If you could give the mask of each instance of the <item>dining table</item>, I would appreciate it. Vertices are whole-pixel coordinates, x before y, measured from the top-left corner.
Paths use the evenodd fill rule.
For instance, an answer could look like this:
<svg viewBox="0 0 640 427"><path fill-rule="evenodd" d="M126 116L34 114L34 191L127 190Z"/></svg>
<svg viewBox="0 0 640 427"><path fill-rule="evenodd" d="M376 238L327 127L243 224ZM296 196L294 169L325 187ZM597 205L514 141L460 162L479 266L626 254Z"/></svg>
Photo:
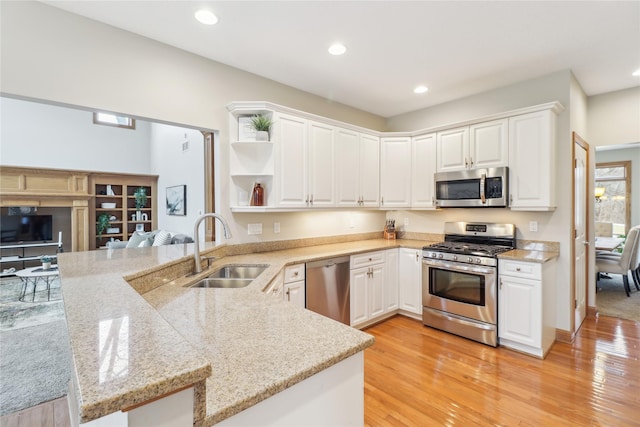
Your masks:
<svg viewBox="0 0 640 427"><path fill-rule="evenodd" d="M624 238L616 237L599 236L595 238L595 249L605 251L612 251L620 247L624 241Z"/></svg>

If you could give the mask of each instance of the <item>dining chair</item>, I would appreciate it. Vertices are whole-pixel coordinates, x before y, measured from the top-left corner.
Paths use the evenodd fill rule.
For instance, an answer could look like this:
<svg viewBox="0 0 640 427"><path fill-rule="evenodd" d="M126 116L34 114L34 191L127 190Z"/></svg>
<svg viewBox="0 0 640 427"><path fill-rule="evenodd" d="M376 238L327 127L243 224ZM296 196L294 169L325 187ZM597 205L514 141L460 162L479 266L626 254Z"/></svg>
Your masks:
<svg viewBox="0 0 640 427"><path fill-rule="evenodd" d="M640 226L634 226L629 231L634 228L639 229L637 237L635 243L635 245L632 249L630 261L630 268L629 272L631 273L634 284L637 290L640 290ZM619 259L623 255L618 252L604 251L596 251L596 261L600 259ZM598 279L600 275L598 272Z"/></svg>
<svg viewBox="0 0 640 427"><path fill-rule="evenodd" d="M618 255L613 253L605 255L600 255L596 256L596 266L598 273L598 280L601 273L622 274L624 287L627 296L630 296L630 289L628 277L628 273L631 271L635 287L640 291L640 278L638 275L638 260L640 248L640 226L635 226L629 230L622 253Z"/></svg>

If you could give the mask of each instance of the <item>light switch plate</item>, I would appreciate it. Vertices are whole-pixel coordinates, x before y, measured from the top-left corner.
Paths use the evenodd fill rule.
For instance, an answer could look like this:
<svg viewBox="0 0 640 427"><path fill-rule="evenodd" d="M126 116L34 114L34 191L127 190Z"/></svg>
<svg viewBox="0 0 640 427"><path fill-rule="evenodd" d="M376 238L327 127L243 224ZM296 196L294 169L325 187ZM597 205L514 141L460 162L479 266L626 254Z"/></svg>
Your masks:
<svg viewBox="0 0 640 427"><path fill-rule="evenodd" d="M533 232L537 232L538 230L538 222L536 221L530 221L529 224L529 231Z"/></svg>
<svg viewBox="0 0 640 427"><path fill-rule="evenodd" d="M280 233L280 223L278 222L274 222L273 225L273 233Z"/></svg>
<svg viewBox="0 0 640 427"><path fill-rule="evenodd" d="M255 224L248 224L248 235L257 235L262 234L262 223L259 223Z"/></svg>

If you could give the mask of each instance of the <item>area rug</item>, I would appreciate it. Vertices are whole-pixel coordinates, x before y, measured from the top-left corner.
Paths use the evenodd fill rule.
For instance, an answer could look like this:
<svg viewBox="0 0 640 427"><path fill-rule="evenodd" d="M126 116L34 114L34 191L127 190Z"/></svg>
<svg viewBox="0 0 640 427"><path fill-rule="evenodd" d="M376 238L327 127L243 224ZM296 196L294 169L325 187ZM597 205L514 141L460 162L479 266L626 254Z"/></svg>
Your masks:
<svg viewBox="0 0 640 427"><path fill-rule="evenodd" d="M631 292L630 297L627 297L624 288L622 275L616 274L609 274L610 278L601 278L596 285L598 291L596 294L596 304L599 314L602 315L621 318L640 322L640 292L636 288L630 275L629 281Z"/></svg>
<svg viewBox="0 0 640 427"><path fill-rule="evenodd" d="M0 279L0 332L20 328L27 327L64 319L64 312L59 279L52 281L50 288L50 301L48 301L48 294L44 283L40 283L36 289L35 295L31 293L33 287L30 285L24 302L18 300L23 286L21 279L14 277Z"/></svg>
<svg viewBox="0 0 640 427"><path fill-rule="evenodd" d="M4 415L22 410L66 395L71 369L71 358L63 306L61 300L46 302L46 292L37 292L35 302L19 302L18 298L22 287L19 278L3 278L0 282L0 415ZM59 283L52 285L52 299L60 297Z"/></svg>

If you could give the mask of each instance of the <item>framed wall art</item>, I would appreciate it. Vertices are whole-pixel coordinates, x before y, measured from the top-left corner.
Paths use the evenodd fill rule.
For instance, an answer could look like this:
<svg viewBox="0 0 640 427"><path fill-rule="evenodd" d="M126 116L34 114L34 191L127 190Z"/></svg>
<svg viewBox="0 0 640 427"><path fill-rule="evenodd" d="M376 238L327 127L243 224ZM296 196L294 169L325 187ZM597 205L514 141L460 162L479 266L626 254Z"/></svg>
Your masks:
<svg viewBox="0 0 640 427"><path fill-rule="evenodd" d="M178 186L166 187L166 214L171 215L185 216L187 211L186 210L186 185L176 185Z"/></svg>

